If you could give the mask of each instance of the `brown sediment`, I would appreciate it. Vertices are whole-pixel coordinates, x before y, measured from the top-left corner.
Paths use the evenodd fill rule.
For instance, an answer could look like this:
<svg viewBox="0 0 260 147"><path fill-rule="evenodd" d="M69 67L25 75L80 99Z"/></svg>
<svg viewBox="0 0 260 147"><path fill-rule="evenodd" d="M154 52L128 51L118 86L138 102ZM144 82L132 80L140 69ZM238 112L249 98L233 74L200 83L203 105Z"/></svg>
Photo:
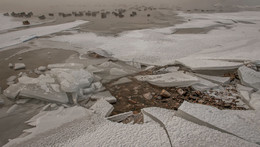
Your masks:
<svg viewBox="0 0 260 147"><path fill-rule="evenodd" d="M60 49L42 49L30 51L16 55L12 56L14 54L24 49L26 49L26 47L22 47L20 48L10 49L5 51L1 51L0 54L1 59L0 62L0 70L1 68L0 77L0 86L3 89L7 88L6 81L7 78L13 75L17 75L21 72L24 72L28 74L31 70L32 71L40 66L46 66L49 64L59 63L63 63L67 58L73 54L77 54L76 53L75 51L71 51ZM15 70L11 68L7 67L9 63L23 63L26 65L26 69L19 70ZM22 56L22 60L17 59ZM32 74L29 76L37 76Z"/></svg>
<svg viewBox="0 0 260 147"><path fill-rule="evenodd" d="M169 87L163 88L152 85L147 82L142 82L137 80L133 77L128 77L133 81L130 83L111 86L113 81L104 86L111 92L111 94L117 98L117 102L113 105L115 109L114 110L111 115L117 114L130 111L135 111L140 112L141 108L152 107L158 107L177 110L184 101L187 101L192 103L196 103L208 105L215 107L219 109L245 110L245 108L237 106L235 100L229 103L217 98L210 96L209 95L199 91L197 91L190 87L176 88L178 87ZM171 94L170 97L162 97L161 91L165 90ZM143 95L149 93L152 95L152 99L146 99ZM178 91L184 91L181 93Z"/></svg>

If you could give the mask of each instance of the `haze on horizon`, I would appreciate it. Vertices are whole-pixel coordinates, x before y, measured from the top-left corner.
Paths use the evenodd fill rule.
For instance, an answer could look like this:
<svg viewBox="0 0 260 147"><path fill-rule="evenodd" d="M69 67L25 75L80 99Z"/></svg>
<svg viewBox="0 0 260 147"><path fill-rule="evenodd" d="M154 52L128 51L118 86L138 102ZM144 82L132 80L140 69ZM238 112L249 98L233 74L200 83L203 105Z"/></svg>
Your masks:
<svg viewBox="0 0 260 147"><path fill-rule="evenodd" d="M260 1L258 0L201 0L146 0L18 0L20 1L14 0L0 0L0 12L11 11L23 11L46 12L71 11L91 9L110 8L120 7L125 8L137 5L141 5L158 7L163 8L170 8L191 9L195 8L202 9L212 9L215 7L220 7L224 9L231 9L236 6L250 7L251 6L260 6Z"/></svg>

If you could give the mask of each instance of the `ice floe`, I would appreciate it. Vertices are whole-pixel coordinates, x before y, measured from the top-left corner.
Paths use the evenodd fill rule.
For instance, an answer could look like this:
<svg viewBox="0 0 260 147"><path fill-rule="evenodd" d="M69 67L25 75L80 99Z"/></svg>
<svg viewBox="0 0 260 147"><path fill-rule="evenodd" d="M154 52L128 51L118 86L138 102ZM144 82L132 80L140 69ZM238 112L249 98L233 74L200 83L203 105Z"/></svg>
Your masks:
<svg viewBox="0 0 260 147"><path fill-rule="evenodd" d="M82 24L86 23L87 21L78 20L76 21L63 24L55 25L51 26L47 26L32 28L22 30L18 31L11 32L2 34L0 34L0 48L9 47L7 46L15 45L20 43L25 42L34 38L36 38L42 36L51 34L65 30L75 27Z"/></svg>

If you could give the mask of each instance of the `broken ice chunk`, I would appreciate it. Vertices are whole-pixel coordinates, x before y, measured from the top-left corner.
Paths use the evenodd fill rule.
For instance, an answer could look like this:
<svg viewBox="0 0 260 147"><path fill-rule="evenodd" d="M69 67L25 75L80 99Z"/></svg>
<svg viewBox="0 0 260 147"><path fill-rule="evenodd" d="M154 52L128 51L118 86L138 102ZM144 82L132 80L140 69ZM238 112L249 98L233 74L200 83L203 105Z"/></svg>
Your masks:
<svg viewBox="0 0 260 147"><path fill-rule="evenodd" d="M96 111L94 112L104 117L106 117L110 115L114 108L111 104L110 104L105 100L101 99L97 101L90 109Z"/></svg>
<svg viewBox="0 0 260 147"><path fill-rule="evenodd" d="M247 92L251 93L255 90L253 88L244 86L239 84L236 84L236 87L237 91L249 91Z"/></svg>
<svg viewBox="0 0 260 147"><path fill-rule="evenodd" d="M127 61L129 62L125 62L125 63L138 69L141 69L141 64L137 62L131 61Z"/></svg>
<svg viewBox="0 0 260 147"><path fill-rule="evenodd" d="M99 65L98 67L101 68L113 68L118 67L116 68L121 68L122 66L112 62L108 61L109 62L105 62Z"/></svg>
<svg viewBox="0 0 260 147"><path fill-rule="evenodd" d="M133 81L129 79L130 78L124 77L122 78L121 78L112 84L112 85L116 85L129 83Z"/></svg>
<svg viewBox="0 0 260 147"><path fill-rule="evenodd" d="M239 91L241 96L244 101L248 104L250 100L250 96L248 91Z"/></svg>
<svg viewBox="0 0 260 147"><path fill-rule="evenodd" d="M8 109L6 113L12 113L19 107L17 106L19 105L15 104L13 105Z"/></svg>
<svg viewBox="0 0 260 147"><path fill-rule="evenodd" d="M56 92L60 92L60 85L58 84L50 84L51 88Z"/></svg>
<svg viewBox="0 0 260 147"><path fill-rule="evenodd" d="M130 111L128 112L122 113L108 117L106 118L109 120L115 122L120 122L124 120L128 117L134 114L132 113L134 112Z"/></svg>
<svg viewBox="0 0 260 147"><path fill-rule="evenodd" d="M116 103L117 99L113 96L111 94L109 91L106 91L102 92L92 95L91 98L93 100L103 99L110 103Z"/></svg>
<svg viewBox="0 0 260 147"><path fill-rule="evenodd" d="M24 63L15 63L14 68L15 70L24 69L26 68L24 67L26 67Z"/></svg>
<svg viewBox="0 0 260 147"><path fill-rule="evenodd" d="M84 68L84 65L83 64L73 63L61 63L59 64L50 64L46 67L48 67L48 69L61 68L66 68L75 69L79 69Z"/></svg>
<svg viewBox="0 0 260 147"><path fill-rule="evenodd" d="M230 79L229 77L222 77L214 76L199 74L194 74L197 76L201 78L203 78L207 80L211 81L215 83L224 84L228 83Z"/></svg>
<svg viewBox="0 0 260 147"><path fill-rule="evenodd" d="M242 84L248 86L253 87L255 89L260 90L260 72L258 72L252 69L245 66L243 66L238 69L238 74L240 78Z"/></svg>
<svg viewBox="0 0 260 147"><path fill-rule="evenodd" d="M110 74L116 76L120 76L127 75L127 71L126 73L123 69L115 68L111 68L110 70Z"/></svg>
<svg viewBox="0 0 260 147"><path fill-rule="evenodd" d="M95 86L93 84L88 88L83 89L83 94L89 94L95 91Z"/></svg>
<svg viewBox="0 0 260 147"><path fill-rule="evenodd" d="M105 69L100 69L92 65L90 65L87 67L87 71L94 73L97 73L105 71L103 70Z"/></svg>
<svg viewBox="0 0 260 147"><path fill-rule="evenodd" d="M26 86L20 83L17 84L13 84L11 85L6 89L4 91L4 95L9 98L14 99L18 96L19 92Z"/></svg>
<svg viewBox="0 0 260 147"><path fill-rule="evenodd" d="M219 85L216 84L202 78L198 78L199 80L199 82L195 84L192 85L192 87L196 90L202 91L212 89L210 88L215 88L219 86Z"/></svg>
<svg viewBox="0 0 260 147"><path fill-rule="evenodd" d="M27 103L30 99L20 99L16 101L16 104L23 104Z"/></svg>
<svg viewBox="0 0 260 147"><path fill-rule="evenodd" d="M254 108L256 110L260 111L260 91L257 92L253 93L252 92L250 103L249 101L250 106Z"/></svg>
<svg viewBox="0 0 260 147"><path fill-rule="evenodd" d="M0 105L4 105L4 98L2 97L4 97L1 93L0 96Z"/></svg>
<svg viewBox="0 0 260 147"><path fill-rule="evenodd" d="M99 92L97 91L101 91L105 90L105 89L102 84L101 82L96 82L92 84L95 88L96 91Z"/></svg>
<svg viewBox="0 0 260 147"><path fill-rule="evenodd" d="M12 63L9 63L8 66L9 68L13 68L14 67Z"/></svg>
<svg viewBox="0 0 260 147"><path fill-rule="evenodd" d="M45 66L41 66L37 68L39 69L38 70L42 72L44 72L47 68Z"/></svg>
<svg viewBox="0 0 260 147"><path fill-rule="evenodd" d="M53 69L49 72L54 76L58 78L57 79L61 86L61 90L65 92L75 92L79 90L81 88L85 88L90 86L93 81L93 75L91 74L87 71L83 69L78 70L74 69L61 69L55 68L57 69Z"/></svg>
<svg viewBox="0 0 260 147"><path fill-rule="evenodd" d="M179 71L175 72L169 73L157 75L156 75L136 76L135 78L140 81L146 81L154 85L162 87L175 87L173 86L183 87L190 86L198 82L199 81L196 77L188 75L189 74L185 74L182 72Z"/></svg>

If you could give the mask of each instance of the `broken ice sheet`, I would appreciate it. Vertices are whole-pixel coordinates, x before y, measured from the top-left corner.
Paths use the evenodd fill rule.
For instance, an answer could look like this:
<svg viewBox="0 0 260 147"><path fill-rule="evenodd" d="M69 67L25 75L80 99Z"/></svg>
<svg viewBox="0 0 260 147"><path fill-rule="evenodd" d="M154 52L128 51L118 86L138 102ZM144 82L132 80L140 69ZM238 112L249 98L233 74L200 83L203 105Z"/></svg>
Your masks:
<svg viewBox="0 0 260 147"><path fill-rule="evenodd" d="M218 128L240 137L246 140L251 142L256 143L260 141L260 131L258 128L257 122L250 122L246 120L248 119L254 120L254 117L250 119L251 113L255 115L256 115L256 111L251 111L225 110L220 110L214 107L198 104L193 104L185 101L178 109L190 115L199 119L204 122L208 123ZM250 114L245 119L243 113L248 114Z"/></svg>
<svg viewBox="0 0 260 147"><path fill-rule="evenodd" d="M184 58L176 60L176 64L180 64L193 70L225 70L236 69L243 65L244 64L236 62L232 62L217 60L207 60L199 59L193 58L195 59L189 58Z"/></svg>
<svg viewBox="0 0 260 147"><path fill-rule="evenodd" d="M166 129L173 146L180 146L178 147L187 146L213 146L211 145L218 146L257 146L256 144L252 143L249 142L230 134L224 133L214 129L209 128L205 126L199 125L191 121L186 120L185 116L181 116L181 115L176 116L175 112L171 110L164 109L162 108L153 107L149 108L146 108L142 109L142 113L143 111L145 115L147 115L158 123L163 127ZM198 113L198 110L193 112L199 115L204 114L202 113Z"/></svg>
<svg viewBox="0 0 260 147"><path fill-rule="evenodd" d="M157 75L156 75L136 76L135 78L140 81L146 81L154 85L161 87L172 87L176 86L181 87L191 86L193 84L197 83L199 81L197 77L191 76L180 71L175 72L169 73Z"/></svg>

